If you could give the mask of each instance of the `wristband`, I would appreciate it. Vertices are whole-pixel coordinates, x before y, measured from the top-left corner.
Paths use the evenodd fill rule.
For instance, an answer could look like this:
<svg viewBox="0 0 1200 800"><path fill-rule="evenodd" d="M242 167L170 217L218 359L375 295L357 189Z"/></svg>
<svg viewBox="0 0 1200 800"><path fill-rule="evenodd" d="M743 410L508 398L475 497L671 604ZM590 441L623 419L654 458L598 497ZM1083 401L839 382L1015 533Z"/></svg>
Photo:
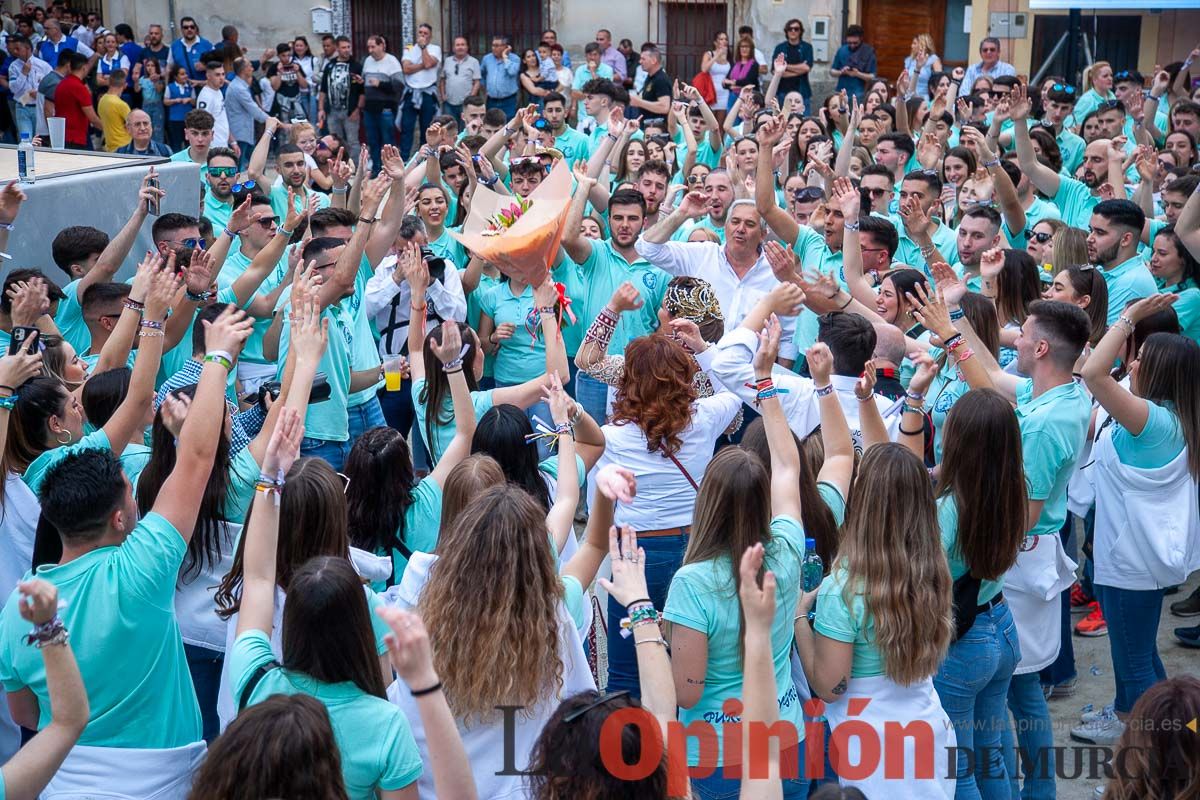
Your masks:
<svg viewBox="0 0 1200 800"><path fill-rule="evenodd" d="M546 314L555 315L557 311L556 307L552 305L553 306L542 306L537 308L538 315Z"/></svg>
<svg viewBox="0 0 1200 800"><path fill-rule="evenodd" d="M68 643L69 635L61 618L57 614L45 623L36 624L25 638L26 645L35 645L39 650L48 645L62 645Z"/></svg>
<svg viewBox="0 0 1200 800"><path fill-rule="evenodd" d="M139 322L140 327L158 330L162 330L164 326L164 322L147 319L144 319Z"/></svg>
<svg viewBox="0 0 1200 800"><path fill-rule="evenodd" d="M9 231L13 231L14 227L13 223L9 222L0 222L0 230Z"/></svg>
<svg viewBox="0 0 1200 800"><path fill-rule="evenodd" d="M0 390L7 390L11 394L16 394L16 388L12 386L4 384L0 384Z"/></svg>
<svg viewBox="0 0 1200 800"><path fill-rule="evenodd" d="M997 157L983 163L983 166L986 168L996 167L1000 165L1001 161L1000 157Z"/></svg>
<svg viewBox="0 0 1200 800"><path fill-rule="evenodd" d="M284 226L280 225L277 229L276 235L282 234L290 239L292 237L295 231L293 230L287 230Z"/></svg>
<svg viewBox="0 0 1200 800"><path fill-rule="evenodd" d="M413 697L422 697L442 690L443 686L442 682L440 681L432 686L424 689L416 690L410 689L410 695Z"/></svg>
<svg viewBox="0 0 1200 800"><path fill-rule="evenodd" d="M491 187L495 185L498 181L499 177L494 175L490 180L482 177L478 178L478 182L486 187Z"/></svg>
<svg viewBox="0 0 1200 800"><path fill-rule="evenodd" d="M123 304L123 308L137 312L140 314L144 311L144 304L140 302L131 300L126 300Z"/></svg>
<svg viewBox="0 0 1200 800"><path fill-rule="evenodd" d="M904 395L909 399L920 402L924 401L926 396L924 393L907 390Z"/></svg>
<svg viewBox="0 0 1200 800"><path fill-rule="evenodd" d="M873 400L875 396L874 389L866 396L859 396L855 391L855 395L859 402L869 402Z"/></svg>
<svg viewBox="0 0 1200 800"><path fill-rule="evenodd" d="M187 300L195 302L205 302L215 297L216 293L210 290L198 293L194 293L189 290L185 290L185 296Z"/></svg>
<svg viewBox="0 0 1200 800"><path fill-rule="evenodd" d="M960 308L949 311L949 319L952 321L962 320L965 316L965 312Z"/></svg>
<svg viewBox="0 0 1200 800"><path fill-rule="evenodd" d="M834 388L831 383L823 387L815 387L815 393L818 398L826 397L834 393Z"/></svg>
<svg viewBox="0 0 1200 800"><path fill-rule="evenodd" d="M233 371L233 358L231 354L223 351L214 351L207 354L204 358L204 363L216 363L224 367L227 373Z"/></svg>
<svg viewBox="0 0 1200 800"><path fill-rule="evenodd" d="M903 412L913 413L921 416L925 415L923 409L917 406L911 404L906 401L903 405Z"/></svg>
<svg viewBox="0 0 1200 800"><path fill-rule="evenodd" d="M15 406L19 396L15 394L9 394L11 395L0 396L0 409L11 411Z"/></svg>
<svg viewBox="0 0 1200 800"><path fill-rule="evenodd" d="M225 227L222 233L228 235L232 239L236 238L240 233L233 231L230 227Z"/></svg>
<svg viewBox="0 0 1200 800"><path fill-rule="evenodd" d="M901 426L899 426L898 429L901 434L912 436L916 435L920 435L924 432L923 428L916 431L910 431L906 430Z"/></svg>
<svg viewBox="0 0 1200 800"><path fill-rule="evenodd" d="M844 230L852 232L858 232L860 229L860 223L856 221L846 221L844 224Z"/></svg>
<svg viewBox="0 0 1200 800"><path fill-rule="evenodd" d="M376 220L373 218L368 218L360 215L357 219L358 222L368 225L374 224Z"/></svg>
<svg viewBox="0 0 1200 800"><path fill-rule="evenodd" d="M335 186L330 189L331 194L337 194L339 195L344 194L348 194L349 190L349 186L345 186L339 187Z"/></svg>

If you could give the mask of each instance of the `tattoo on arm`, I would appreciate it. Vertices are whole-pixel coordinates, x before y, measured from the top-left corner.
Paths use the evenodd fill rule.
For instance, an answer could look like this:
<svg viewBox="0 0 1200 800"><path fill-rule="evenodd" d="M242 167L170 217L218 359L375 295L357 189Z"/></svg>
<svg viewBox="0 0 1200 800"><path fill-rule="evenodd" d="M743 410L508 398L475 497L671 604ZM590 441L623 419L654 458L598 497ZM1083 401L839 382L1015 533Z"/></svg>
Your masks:
<svg viewBox="0 0 1200 800"><path fill-rule="evenodd" d="M699 680L694 679L690 678L686 678L686 682L691 685L705 685L705 681L703 679Z"/></svg>
<svg viewBox="0 0 1200 800"><path fill-rule="evenodd" d="M847 680L844 678L831 690L833 695L840 695L844 694L847 690Z"/></svg>

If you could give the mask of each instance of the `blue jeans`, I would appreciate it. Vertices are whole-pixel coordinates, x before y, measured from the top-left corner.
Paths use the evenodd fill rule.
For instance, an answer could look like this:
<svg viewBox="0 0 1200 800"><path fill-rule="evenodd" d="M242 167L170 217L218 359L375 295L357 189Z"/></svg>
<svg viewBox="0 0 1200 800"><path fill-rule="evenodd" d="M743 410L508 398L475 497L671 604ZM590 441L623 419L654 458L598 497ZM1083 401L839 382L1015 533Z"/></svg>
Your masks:
<svg viewBox="0 0 1200 800"><path fill-rule="evenodd" d="M974 800L981 797L990 800L1009 800L1009 783L1000 748L1002 733L1008 726L1006 700L1013 671L1021 657L1015 624L1007 603L1002 603L979 615L967 633L952 645L933 681L943 707L954 724L957 737L957 779L956 800Z"/></svg>
<svg viewBox="0 0 1200 800"><path fill-rule="evenodd" d="M723 768L718 768L711 776L704 778L691 777L691 786L694 797L700 800L732 800L740 797L741 787L741 777L725 777ZM805 740L798 743L795 759L798 770L798 777L782 779L782 795L785 800L803 800L808 797L809 787L809 779L804 776L805 754ZM788 765L793 759L791 750L781 754L781 764Z"/></svg>
<svg viewBox="0 0 1200 800"><path fill-rule="evenodd" d="M1017 726L1016 739L1022 751L1023 788L1019 789L1016 751L1011 727L1005 726L1002 739L1006 770L1008 774L1011 797L1026 800L1053 800L1056 796L1053 732L1047 703L1042 690L1038 673L1013 674L1009 689L1008 704Z"/></svg>
<svg viewBox="0 0 1200 800"><path fill-rule="evenodd" d="M343 468L344 462L349 454L350 444L347 440L342 442L323 440L307 437L303 437L300 452L302 457L311 457L320 458L330 464L335 470L340 472Z"/></svg>
<svg viewBox="0 0 1200 800"><path fill-rule="evenodd" d="M606 416L608 385L595 379L584 372L580 371L575 374L575 398L584 408L587 413L600 425L604 424Z"/></svg>
<svg viewBox="0 0 1200 800"><path fill-rule="evenodd" d="M1129 713L1137 699L1151 686L1167 677L1157 649L1157 636L1163 600L1163 590L1131 590L1095 584L1096 595L1107 623L1116 690L1114 704L1116 712Z"/></svg>
<svg viewBox="0 0 1200 800"><path fill-rule="evenodd" d="M505 112L506 116L510 120L515 116L517 103L517 94L502 98L494 98L488 97L486 105L486 109L498 108Z"/></svg>
<svg viewBox="0 0 1200 800"><path fill-rule="evenodd" d="M463 105L460 104L442 103L442 113L453 116L457 122L461 130L463 125L461 116Z"/></svg>
<svg viewBox="0 0 1200 800"><path fill-rule="evenodd" d="M656 609L661 610L665 607L666 599L672 578L681 565L688 540L687 534L682 532L676 535L670 535L639 538L638 545L645 550L645 574L649 597ZM627 616L625 608L609 595L608 602L607 639L608 645L608 678L607 691L627 690L632 696L640 698L640 689L636 650L632 637L626 638L621 636L620 620Z"/></svg>
<svg viewBox="0 0 1200 800"><path fill-rule="evenodd" d="M411 395L411 380L407 379L402 382L401 391L389 392L384 388L379 390L378 397L384 419L388 425L407 437L413 426L415 413ZM423 439L419 433L414 433L412 439L411 456L414 468L418 472L431 470L431 460Z"/></svg>
<svg viewBox="0 0 1200 800"><path fill-rule="evenodd" d="M431 123L438 110L438 104L435 96L431 94L422 94L420 109L414 107L411 101L411 93L406 92L400 104L401 120L399 147L403 158L407 161L412 151L415 129L418 146L424 142L424 133Z"/></svg>
<svg viewBox="0 0 1200 800"><path fill-rule="evenodd" d="M395 109L387 109L382 111L364 111L363 118L372 166L372 176L377 175L381 168L381 146L394 144Z"/></svg>
<svg viewBox="0 0 1200 800"><path fill-rule="evenodd" d="M185 655L201 713L203 737L207 743L212 743L219 733L220 723L217 711L217 704L224 653L206 648L184 643Z"/></svg>
<svg viewBox="0 0 1200 800"><path fill-rule="evenodd" d="M255 147L254 143L242 141L238 140L238 144L240 151L238 162L238 168L239 172L245 172L248 167L251 155Z"/></svg>
<svg viewBox="0 0 1200 800"><path fill-rule="evenodd" d="M372 397L360 405L348 407L349 442L348 443L351 448L361 435L372 428L388 426L379 401L376 397Z"/></svg>
<svg viewBox="0 0 1200 800"><path fill-rule="evenodd" d="M18 143L20 140L20 136L24 133L28 133L31 138L36 135L38 112L36 104L26 106L16 102L15 107L15 123L18 135Z"/></svg>

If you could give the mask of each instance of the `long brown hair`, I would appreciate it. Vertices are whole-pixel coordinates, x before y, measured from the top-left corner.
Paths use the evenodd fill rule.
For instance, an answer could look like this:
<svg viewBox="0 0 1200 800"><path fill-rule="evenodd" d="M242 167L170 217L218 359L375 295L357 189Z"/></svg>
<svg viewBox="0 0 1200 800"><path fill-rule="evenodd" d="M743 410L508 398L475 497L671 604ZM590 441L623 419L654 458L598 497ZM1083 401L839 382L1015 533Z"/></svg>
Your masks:
<svg viewBox="0 0 1200 800"><path fill-rule="evenodd" d="M886 675L896 683L907 686L935 674L945 656L953 629L950 573L943 551L932 488L925 465L903 445L886 443L868 449L860 462L857 479L852 487L836 563L849 572L844 594L848 605L853 594L862 593L867 612L875 621L876 645L883 656Z"/></svg>
<svg viewBox="0 0 1200 800"><path fill-rule="evenodd" d="M1135 375L1136 393L1144 399L1169 408L1179 421L1188 455L1189 470L1194 478L1200 478L1200 383L1196 380L1200 372L1200 344L1185 336L1167 333L1155 333L1150 335L1137 353L1138 367Z"/></svg>
<svg viewBox="0 0 1200 800"><path fill-rule="evenodd" d="M1200 749L1196 745L1196 734L1190 727L1200 715L1200 678L1190 675L1181 675L1158 682L1145 691L1132 708L1130 721L1119 740L1116 751L1116 762L1119 766L1104 793L1105 800L1194 800L1200 797Z"/></svg>
<svg viewBox="0 0 1200 800"><path fill-rule="evenodd" d="M420 392L420 401L426 404L425 418L420 421L427 446L433 453L434 441L433 431L436 427L453 422L453 410L445 408L451 395L449 379L433 349L435 345L440 347L443 327L439 325L424 337L422 356L425 372L425 383ZM458 326L461 339L466 349L462 356L464 366L463 373L470 391L478 389L474 366L479 345L475 331L464 323L449 322Z"/></svg>
<svg viewBox="0 0 1200 800"><path fill-rule="evenodd" d="M444 542L446 537L453 529L458 517L474 498L483 493L487 488L505 483L507 479L502 469L496 460L485 454L475 454L466 458L451 470L442 489L441 518L440 530L443 532L439 540Z"/></svg>
<svg viewBox="0 0 1200 800"><path fill-rule="evenodd" d="M736 598L740 583L739 568L741 555L748 548L759 543L766 545L771 541L771 515L770 478L762 459L751 451L736 447L728 447L721 450L708 465L695 500L692 529L683 559L683 565L701 562L712 562L726 556L733 588L732 596ZM744 617L739 605L739 631L745 632ZM772 569L768 562L763 569Z"/></svg>
<svg viewBox="0 0 1200 800"><path fill-rule="evenodd" d="M286 592L296 571L311 558L318 556L349 558L349 542L347 530L347 509L341 480L328 463L319 458L299 458L287 473L285 486L280 496L280 515L276 562L276 584ZM218 588L214 597L220 617L227 619L239 610L243 577L245 536L239 538L230 570ZM243 527L248 527L252 514L252 505Z"/></svg>
<svg viewBox="0 0 1200 800"><path fill-rule="evenodd" d="M692 406L697 396L693 381L696 363L680 344L661 333L635 338L625 349L624 373L613 404L612 424L631 423L637 425L645 435L648 452L659 452L673 456L682 446L682 434L692 422Z"/></svg>
<svg viewBox="0 0 1200 800"><path fill-rule="evenodd" d="M1014 564L1025 533L1027 512L1026 492L1019 425L1008 401L992 389L976 389L968 392L956 401L947 415L943 438L944 446L938 498L953 498L958 511L957 548L974 578L997 580Z"/></svg>
<svg viewBox="0 0 1200 800"><path fill-rule="evenodd" d="M802 456L800 460L799 483L802 522L805 535L815 540L817 552L826 568L832 564L837 551L838 526L832 511L818 493L816 474L808 459ZM740 446L754 453L761 459L769 478L771 472L769 443L766 435L765 426L761 417L751 422L744 432ZM792 432L798 451L805 453L805 444Z"/></svg>
<svg viewBox="0 0 1200 800"><path fill-rule="evenodd" d="M187 800L260 800L265 797L304 798L311 800L348 800L343 778L340 754L327 710L321 702L306 694L285 695L276 694L248 708L237 716L209 748L209 754L196 774Z"/></svg>
<svg viewBox="0 0 1200 800"><path fill-rule="evenodd" d="M559 651L559 606L564 595L545 522L545 510L522 488L505 482L484 492L457 517L453 532L444 537L418 605L430 633L435 668L442 679L450 709L460 721L479 721L494 716L496 706L511 705L529 709L553 696L561 688L563 668ZM487 669L480 668L480 654L487 654Z"/></svg>

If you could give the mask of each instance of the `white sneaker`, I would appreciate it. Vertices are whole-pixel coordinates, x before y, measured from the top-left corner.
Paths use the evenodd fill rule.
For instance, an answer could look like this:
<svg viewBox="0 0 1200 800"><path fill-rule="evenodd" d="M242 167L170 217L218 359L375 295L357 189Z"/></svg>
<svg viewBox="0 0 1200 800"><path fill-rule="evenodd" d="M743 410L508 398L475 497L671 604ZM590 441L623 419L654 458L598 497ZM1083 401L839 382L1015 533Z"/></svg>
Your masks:
<svg viewBox="0 0 1200 800"><path fill-rule="evenodd" d="M1072 739L1103 746L1115 746L1126 728L1126 724L1115 718L1106 718L1098 719L1090 723L1083 724L1072 729L1070 735Z"/></svg>
<svg viewBox="0 0 1200 800"><path fill-rule="evenodd" d="M1100 800L1104 797L1105 791L1105 785L1095 787L1093 798L1096 800Z"/></svg>
<svg viewBox="0 0 1200 800"><path fill-rule="evenodd" d="M1109 704L1098 710L1090 711L1082 713L1080 717L1080 721L1085 724L1089 724L1101 719L1115 719L1115 708L1113 704Z"/></svg>

